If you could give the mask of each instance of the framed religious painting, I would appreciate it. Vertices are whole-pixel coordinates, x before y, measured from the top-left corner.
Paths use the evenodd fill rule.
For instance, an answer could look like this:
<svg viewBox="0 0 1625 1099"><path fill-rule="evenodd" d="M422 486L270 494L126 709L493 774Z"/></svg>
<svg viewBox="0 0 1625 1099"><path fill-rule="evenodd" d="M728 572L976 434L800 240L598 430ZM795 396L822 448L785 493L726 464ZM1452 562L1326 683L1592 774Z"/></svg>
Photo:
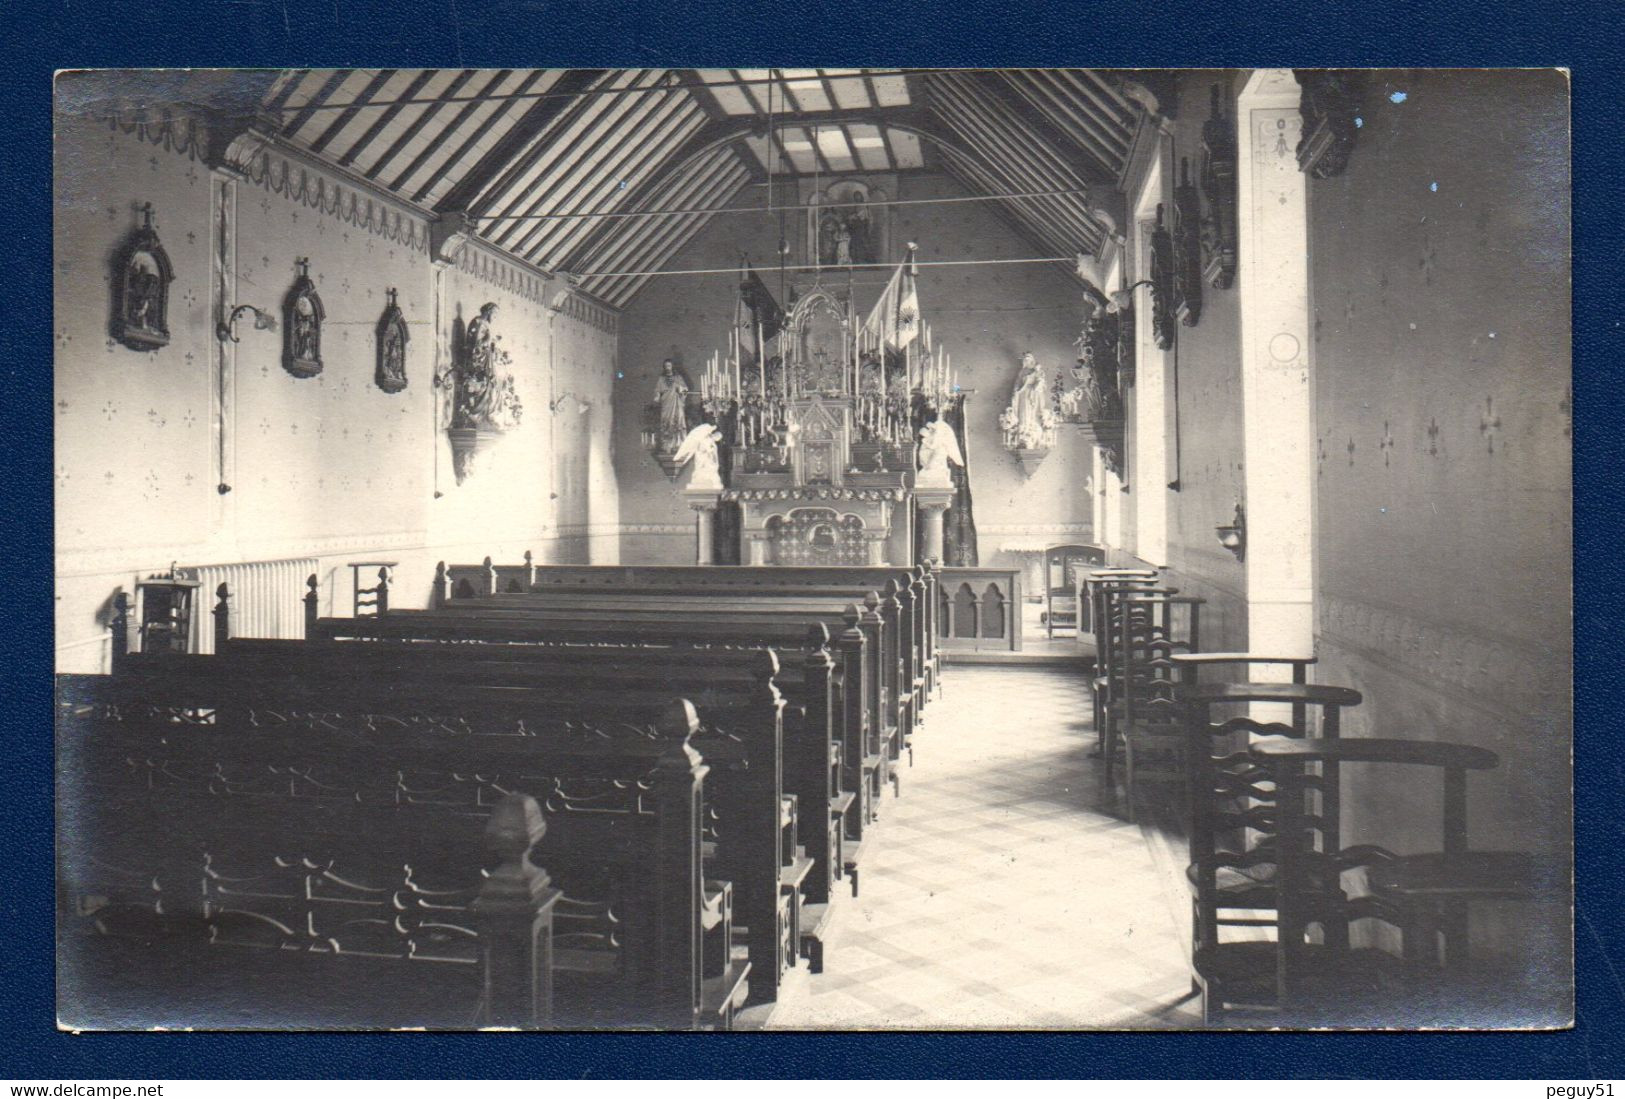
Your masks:
<svg viewBox="0 0 1625 1099"><path fill-rule="evenodd" d="M862 178L844 178L812 192L807 199L807 256L814 265L823 268L843 268L890 262L890 206L882 205L888 198L887 191L872 181Z"/></svg>

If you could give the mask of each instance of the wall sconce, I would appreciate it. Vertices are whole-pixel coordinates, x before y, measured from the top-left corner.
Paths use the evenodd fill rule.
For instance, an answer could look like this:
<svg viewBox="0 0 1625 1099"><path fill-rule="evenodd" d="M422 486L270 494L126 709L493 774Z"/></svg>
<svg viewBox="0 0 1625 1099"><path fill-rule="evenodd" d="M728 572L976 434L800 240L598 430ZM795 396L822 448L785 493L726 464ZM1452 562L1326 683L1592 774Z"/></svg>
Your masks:
<svg viewBox="0 0 1625 1099"><path fill-rule="evenodd" d="M1246 538L1245 512L1242 504L1238 502L1235 509L1234 521L1229 525L1222 525L1215 528L1221 545L1232 552L1239 562L1245 561Z"/></svg>
<svg viewBox="0 0 1625 1099"><path fill-rule="evenodd" d="M581 416L591 409L591 403L575 395L571 391L567 391L549 402L550 411L555 415L559 413L566 400L573 402L576 406L576 413Z"/></svg>
<svg viewBox="0 0 1625 1099"><path fill-rule="evenodd" d="M1142 279L1127 287L1106 294L1088 282L1083 285L1100 304L1114 314L1133 308L1133 292L1140 287L1156 285L1149 279Z"/></svg>
<svg viewBox="0 0 1625 1099"><path fill-rule="evenodd" d="M240 342L235 330L235 325L244 313L252 313L254 317L254 326L256 330L276 331L276 319L274 315L261 310L254 306L245 304L232 308L226 318L217 325L217 338L222 342L229 341L235 343Z"/></svg>

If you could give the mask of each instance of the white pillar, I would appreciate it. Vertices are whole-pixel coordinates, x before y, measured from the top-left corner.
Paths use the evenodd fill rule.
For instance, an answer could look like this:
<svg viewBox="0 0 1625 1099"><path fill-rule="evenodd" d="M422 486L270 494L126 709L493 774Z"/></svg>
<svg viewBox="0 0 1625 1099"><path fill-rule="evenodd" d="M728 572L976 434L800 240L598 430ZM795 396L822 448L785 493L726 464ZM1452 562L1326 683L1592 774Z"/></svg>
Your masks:
<svg viewBox="0 0 1625 1099"><path fill-rule="evenodd" d="M882 533L871 534L867 536L867 544L868 564L872 566L885 565L885 548L886 534Z"/></svg>
<svg viewBox="0 0 1625 1099"><path fill-rule="evenodd" d="M688 504L696 514L696 565L706 566L714 564L713 542L714 517L718 502L716 493L697 493L687 492Z"/></svg>
<svg viewBox="0 0 1625 1099"><path fill-rule="evenodd" d="M752 532L747 535L749 550L749 565L754 566L762 566L766 564L766 536L759 532Z"/></svg>
<svg viewBox="0 0 1625 1099"><path fill-rule="evenodd" d="M1151 288L1142 286L1136 293L1135 317L1136 337L1136 365L1132 407L1133 424L1133 456L1129 460L1130 488L1134 496L1134 552L1146 561L1159 566L1168 564L1167 528L1169 467L1168 454L1169 418L1169 352L1158 347L1153 329ZM1136 282L1149 278L1157 207L1164 206L1164 228L1171 227L1171 143L1166 134L1157 134L1157 153L1136 197L1134 235L1136 266L1132 276Z"/></svg>
<svg viewBox="0 0 1625 1099"><path fill-rule="evenodd" d="M953 489L934 490L917 488L915 494L917 503L923 515L924 529L924 557L928 560L939 563L943 560L943 517L952 500Z"/></svg>
<svg viewBox="0 0 1625 1099"><path fill-rule="evenodd" d="M1301 90L1290 69L1255 70L1240 96L1237 110L1241 345L1246 501L1246 577L1249 649L1287 655L1312 656L1314 647L1312 496L1314 481L1314 412L1310 370L1309 288L1306 175L1298 168L1295 151L1303 129L1299 108Z"/></svg>

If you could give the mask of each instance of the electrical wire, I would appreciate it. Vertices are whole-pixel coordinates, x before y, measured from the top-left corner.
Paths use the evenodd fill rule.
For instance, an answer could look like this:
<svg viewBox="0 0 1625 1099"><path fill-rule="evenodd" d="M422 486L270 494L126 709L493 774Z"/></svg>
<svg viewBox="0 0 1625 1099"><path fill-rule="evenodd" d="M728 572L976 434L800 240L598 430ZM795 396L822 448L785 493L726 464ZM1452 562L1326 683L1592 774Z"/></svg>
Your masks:
<svg viewBox="0 0 1625 1099"><path fill-rule="evenodd" d="M472 219L478 221L565 220L593 219L614 220L650 217L707 214L762 213L762 208L745 206L717 208L696 207L599 213L583 212L516 215L477 215ZM868 200L866 205L884 207L952 204L970 202L1016 200L1047 197L1088 196L1088 188L1069 189L1003 194L949 196L938 198ZM822 209L814 204L772 204L772 188L768 188L769 205L766 211Z"/></svg>
<svg viewBox="0 0 1625 1099"><path fill-rule="evenodd" d="M577 283L595 279L683 275L692 276L725 274L738 275L738 268L714 268L708 269L646 270L571 273ZM1064 257L1029 257L971 260L916 260L914 266L919 267L976 266L1060 263L1071 265L1076 264L1076 256ZM863 269L890 270L898 265L888 263L847 264L854 270ZM781 266L781 271L812 272L825 270L819 265Z"/></svg>
<svg viewBox="0 0 1625 1099"><path fill-rule="evenodd" d="M637 95L681 89L704 89L774 85L817 80L819 77L787 77L777 75L763 78L742 78L724 81L673 82L639 87L595 87L581 90L560 92L524 92L444 97L419 96L391 99L351 100L339 103L303 104L297 109L306 111L361 109L374 107L557 99L604 95ZM830 81L879 79L912 76L970 74L989 70L961 68L927 68L922 69L867 70L823 76ZM612 70L619 74L628 70ZM749 111L738 116L748 117Z"/></svg>

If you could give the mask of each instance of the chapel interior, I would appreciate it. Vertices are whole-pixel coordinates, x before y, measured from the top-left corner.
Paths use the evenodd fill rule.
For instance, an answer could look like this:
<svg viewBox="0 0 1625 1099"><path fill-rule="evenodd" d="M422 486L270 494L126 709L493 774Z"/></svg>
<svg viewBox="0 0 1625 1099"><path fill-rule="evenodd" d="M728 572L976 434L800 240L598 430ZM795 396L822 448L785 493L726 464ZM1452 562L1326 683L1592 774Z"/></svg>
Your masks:
<svg viewBox="0 0 1625 1099"><path fill-rule="evenodd" d="M65 71L55 82L54 416L59 1019L78 1028L1113 1029L1562 1026L1572 1017L1572 576L1568 86L1556 70L864 69Z"/></svg>

